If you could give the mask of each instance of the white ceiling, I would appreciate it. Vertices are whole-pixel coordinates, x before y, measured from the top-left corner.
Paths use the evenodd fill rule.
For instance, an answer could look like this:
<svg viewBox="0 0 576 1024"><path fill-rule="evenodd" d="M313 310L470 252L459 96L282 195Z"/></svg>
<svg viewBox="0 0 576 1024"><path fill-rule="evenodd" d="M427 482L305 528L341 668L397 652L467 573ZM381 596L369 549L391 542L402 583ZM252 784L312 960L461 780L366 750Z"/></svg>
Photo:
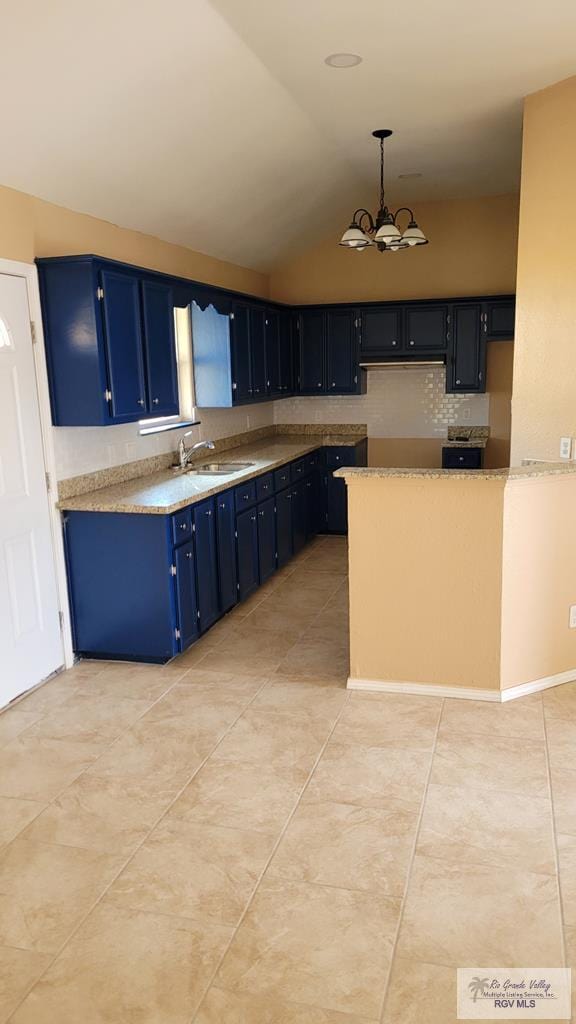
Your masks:
<svg viewBox="0 0 576 1024"><path fill-rule="evenodd" d="M378 149L369 132L381 126L396 129L387 149L389 198L406 201L510 192L518 189L522 96L576 72L576 5L570 0L464 3L460 0L392 0L161 0L100 0L96 5L76 0L0 0L2 39L0 67L0 183L243 265L265 269L318 236L337 233L356 205L376 206ZM334 70L323 63L326 54L347 50L364 56L361 66ZM423 177L399 182L399 173L420 172Z"/></svg>

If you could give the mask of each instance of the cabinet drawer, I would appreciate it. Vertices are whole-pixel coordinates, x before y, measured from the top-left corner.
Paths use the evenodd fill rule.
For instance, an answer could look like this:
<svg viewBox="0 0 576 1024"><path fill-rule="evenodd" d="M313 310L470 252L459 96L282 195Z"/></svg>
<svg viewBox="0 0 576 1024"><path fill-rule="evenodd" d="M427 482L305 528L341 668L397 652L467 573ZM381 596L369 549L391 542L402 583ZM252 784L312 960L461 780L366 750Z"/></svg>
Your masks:
<svg viewBox="0 0 576 1024"><path fill-rule="evenodd" d="M258 501L264 500L267 498L271 497L274 491L274 478L272 473L268 473L256 479L256 494Z"/></svg>
<svg viewBox="0 0 576 1024"><path fill-rule="evenodd" d="M306 459L300 459L295 461L290 464L290 475L291 481L296 481L303 478L306 473Z"/></svg>
<svg viewBox="0 0 576 1024"><path fill-rule="evenodd" d="M319 467L321 457L320 452L314 452L307 456L306 455L305 464L306 472L307 474L311 473Z"/></svg>
<svg viewBox="0 0 576 1024"><path fill-rule="evenodd" d="M274 473L274 482L275 490L277 491L281 490L289 484L290 480L290 469L289 464L278 469Z"/></svg>
<svg viewBox="0 0 576 1024"><path fill-rule="evenodd" d="M326 465L330 468L338 468L342 466L354 466L356 463L356 452L354 446L344 447L326 447Z"/></svg>
<svg viewBox="0 0 576 1024"><path fill-rule="evenodd" d="M242 510L256 503L256 480L251 480L245 484L235 488L235 506L237 510Z"/></svg>
<svg viewBox="0 0 576 1024"><path fill-rule="evenodd" d="M469 448L465 449L444 447L442 450L442 467L448 469L480 469L482 466L482 448Z"/></svg>
<svg viewBox="0 0 576 1024"><path fill-rule="evenodd" d="M192 535L192 512L191 508L187 508L171 516L172 532L172 537L174 546L189 540Z"/></svg>

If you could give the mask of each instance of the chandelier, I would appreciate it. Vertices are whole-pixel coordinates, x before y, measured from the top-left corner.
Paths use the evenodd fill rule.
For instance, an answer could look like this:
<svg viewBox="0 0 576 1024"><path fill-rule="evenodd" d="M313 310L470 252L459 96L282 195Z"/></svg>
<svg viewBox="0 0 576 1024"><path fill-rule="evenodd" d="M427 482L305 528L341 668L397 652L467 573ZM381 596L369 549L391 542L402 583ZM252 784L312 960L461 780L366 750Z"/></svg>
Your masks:
<svg viewBox="0 0 576 1024"><path fill-rule="evenodd" d="M401 207L394 214L389 210L384 201L384 140L392 134L392 130L382 129L372 132L373 136L380 140L380 203L378 212L375 219L367 209L360 208L355 211L350 225L341 238L339 245L358 251L362 251L370 246L376 246L379 252L394 251L428 243L428 241L416 222L412 210L407 207ZM402 233L397 224L399 214L407 213L410 220Z"/></svg>

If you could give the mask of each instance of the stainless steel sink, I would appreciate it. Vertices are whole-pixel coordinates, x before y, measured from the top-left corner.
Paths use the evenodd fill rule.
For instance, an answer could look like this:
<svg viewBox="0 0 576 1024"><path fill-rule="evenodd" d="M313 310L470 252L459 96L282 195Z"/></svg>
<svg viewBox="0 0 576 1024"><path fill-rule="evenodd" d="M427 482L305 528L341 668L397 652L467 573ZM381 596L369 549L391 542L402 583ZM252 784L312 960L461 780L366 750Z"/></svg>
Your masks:
<svg viewBox="0 0 576 1024"><path fill-rule="evenodd" d="M255 464L251 462L213 462L199 465L193 464L186 472L201 475L225 475L232 474L251 467Z"/></svg>

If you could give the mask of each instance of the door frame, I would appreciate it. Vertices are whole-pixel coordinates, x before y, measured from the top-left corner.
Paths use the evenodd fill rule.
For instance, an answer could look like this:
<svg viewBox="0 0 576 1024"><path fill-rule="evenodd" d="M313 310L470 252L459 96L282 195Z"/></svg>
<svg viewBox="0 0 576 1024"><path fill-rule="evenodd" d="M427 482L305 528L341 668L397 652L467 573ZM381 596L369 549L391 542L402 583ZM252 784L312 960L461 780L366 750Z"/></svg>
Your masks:
<svg viewBox="0 0 576 1024"><path fill-rule="evenodd" d="M61 617L61 629L64 667L69 669L74 663L71 621L61 514L57 507L58 489L47 367L37 269L34 264L0 258L0 275L23 278L26 284L29 314L33 336L32 344L37 396L41 428L43 462L46 476L53 558L54 562L59 610Z"/></svg>

